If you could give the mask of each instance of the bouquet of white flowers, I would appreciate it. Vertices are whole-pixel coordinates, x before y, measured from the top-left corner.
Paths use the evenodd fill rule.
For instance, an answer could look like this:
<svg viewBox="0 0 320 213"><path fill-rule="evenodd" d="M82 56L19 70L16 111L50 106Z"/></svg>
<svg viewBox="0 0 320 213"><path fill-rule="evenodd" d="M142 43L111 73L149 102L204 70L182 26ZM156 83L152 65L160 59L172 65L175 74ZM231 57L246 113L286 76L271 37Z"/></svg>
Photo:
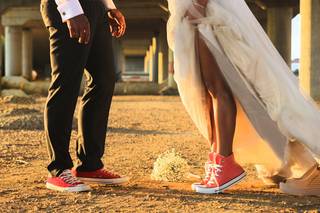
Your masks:
<svg viewBox="0 0 320 213"><path fill-rule="evenodd" d="M188 177L190 169L190 167L185 159L178 153L173 149L167 151L159 156L155 162L151 176L151 179L159 181L163 181L174 182L183 181Z"/></svg>

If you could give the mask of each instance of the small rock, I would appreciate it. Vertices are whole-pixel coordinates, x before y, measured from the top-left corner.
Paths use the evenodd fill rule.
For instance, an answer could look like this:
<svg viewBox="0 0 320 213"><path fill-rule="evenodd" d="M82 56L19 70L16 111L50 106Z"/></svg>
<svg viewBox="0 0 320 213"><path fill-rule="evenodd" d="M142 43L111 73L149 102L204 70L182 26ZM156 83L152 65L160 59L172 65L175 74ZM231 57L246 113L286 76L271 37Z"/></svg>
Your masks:
<svg viewBox="0 0 320 213"><path fill-rule="evenodd" d="M27 97L11 96L6 96L1 98L1 102L5 103L14 104L34 104L37 102L34 100L35 99L29 96Z"/></svg>
<svg viewBox="0 0 320 213"><path fill-rule="evenodd" d="M13 108L15 109L10 109L4 112L3 115L6 116L16 116L20 115L33 114L41 114L41 112L35 109L23 108Z"/></svg>
<svg viewBox="0 0 320 213"><path fill-rule="evenodd" d="M7 97L8 96L24 97L28 97L28 96L24 91L16 89L9 89L7 90L2 90L1 92L1 96Z"/></svg>
<svg viewBox="0 0 320 213"><path fill-rule="evenodd" d="M2 118L1 117L0 124L0 129L13 130L22 130L20 129L27 130L42 130L44 126L43 121L43 116L41 115L26 115L22 116L18 116L10 117L6 117L6 119Z"/></svg>

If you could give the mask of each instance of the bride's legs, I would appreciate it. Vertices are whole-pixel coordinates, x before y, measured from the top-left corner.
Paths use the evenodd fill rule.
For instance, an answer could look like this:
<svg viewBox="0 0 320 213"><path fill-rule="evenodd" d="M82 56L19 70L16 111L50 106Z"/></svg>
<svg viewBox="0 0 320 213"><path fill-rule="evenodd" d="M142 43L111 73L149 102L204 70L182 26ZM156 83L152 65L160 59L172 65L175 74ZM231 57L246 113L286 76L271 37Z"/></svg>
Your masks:
<svg viewBox="0 0 320 213"><path fill-rule="evenodd" d="M215 128L211 131L215 131L216 139L216 152L224 156L230 156L232 153L232 148L235 130L236 122L236 118L237 110L235 101L232 93L229 87L224 79L220 70L214 57L203 40L197 36L197 47L199 56L200 64L203 80L212 98L213 107L214 111L214 125L211 125Z"/></svg>
<svg viewBox="0 0 320 213"><path fill-rule="evenodd" d="M214 145L214 149L209 155L209 160L205 165L205 177L202 182L193 184L192 187L197 193L212 194L222 192L228 188L242 180L246 174L242 167L235 161L233 153L233 141L235 132L237 109L234 97L231 90L227 84L217 63L214 57L204 41L197 34L196 41L196 48L198 55L202 77L202 79L207 89L211 103L208 103L207 108L211 107L210 113L211 115L211 137L211 146Z"/></svg>
<svg viewBox="0 0 320 213"><path fill-rule="evenodd" d="M199 193L210 194L222 192L233 185L237 183L245 177L245 172L241 166L235 161L232 148L235 131L237 110L235 101L232 92L223 77L220 69L214 57L211 53L206 44L201 38L197 37L196 40L198 57L199 57L202 78L211 97L214 112L214 116L211 116L214 123L212 132L214 132L216 137L216 148L213 152L209 154L209 159L211 156L211 161L205 165L205 169L206 175L203 181L199 184L193 184L192 187Z"/></svg>

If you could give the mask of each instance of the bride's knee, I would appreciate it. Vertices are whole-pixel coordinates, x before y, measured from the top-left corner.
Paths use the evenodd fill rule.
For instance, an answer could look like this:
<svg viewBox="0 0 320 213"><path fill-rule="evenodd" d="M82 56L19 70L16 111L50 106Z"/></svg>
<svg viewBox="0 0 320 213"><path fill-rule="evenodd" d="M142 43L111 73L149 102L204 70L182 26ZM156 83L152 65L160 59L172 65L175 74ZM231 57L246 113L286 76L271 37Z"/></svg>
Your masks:
<svg viewBox="0 0 320 213"><path fill-rule="evenodd" d="M223 105L228 106L230 106L228 107L234 110L236 110L236 105L233 95L230 91L222 90L218 90L216 93L216 98L217 102L218 102Z"/></svg>
<svg viewBox="0 0 320 213"><path fill-rule="evenodd" d="M227 86L219 83L209 82L211 81L207 81L206 80L205 85L210 95L214 98L223 102L233 102L233 95L229 88Z"/></svg>
<svg viewBox="0 0 320 213"><path fill-rule="evenodd" d="M216 98L217 90L216 86L213 82L207 81L205 81L205 86L211 96L211 97Z"/></svg>

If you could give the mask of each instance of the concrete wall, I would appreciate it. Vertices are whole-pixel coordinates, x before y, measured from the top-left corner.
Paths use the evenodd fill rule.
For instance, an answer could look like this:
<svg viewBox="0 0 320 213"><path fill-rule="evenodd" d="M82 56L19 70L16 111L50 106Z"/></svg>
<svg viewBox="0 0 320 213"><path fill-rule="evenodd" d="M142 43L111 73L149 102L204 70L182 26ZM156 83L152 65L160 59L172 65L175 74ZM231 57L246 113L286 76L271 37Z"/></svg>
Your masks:
<svg viewBox="0 0 320 213"><path fill-rule="evenodd" d="M33 45L33 66L35 70L39 70L41 72L46 72L50 63L49 46L48 33L46 29L40 29L37 28L32 30L33 36L33 43L37 45Z"/></svg>

